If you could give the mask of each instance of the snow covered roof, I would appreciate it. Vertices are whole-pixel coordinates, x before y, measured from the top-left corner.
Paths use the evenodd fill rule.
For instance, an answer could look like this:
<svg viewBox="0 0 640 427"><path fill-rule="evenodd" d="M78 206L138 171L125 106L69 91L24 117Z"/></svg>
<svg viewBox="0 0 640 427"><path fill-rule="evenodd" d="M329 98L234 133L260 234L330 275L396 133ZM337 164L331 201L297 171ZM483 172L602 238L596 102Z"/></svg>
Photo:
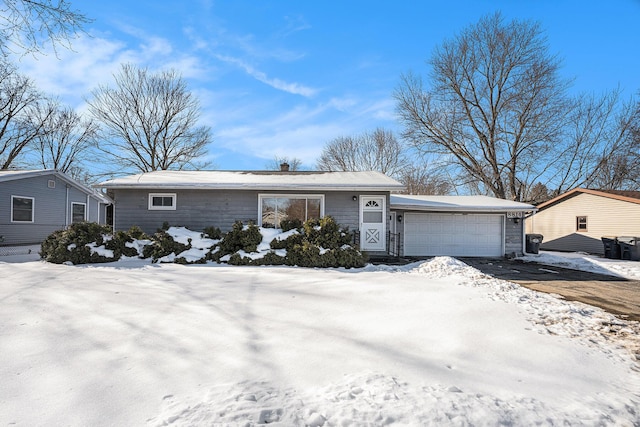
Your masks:
<svg viewBox="0 0 640 427"><path fill-rule="evenodd" d="M88 187L72 178L60 171L53 169L43 169L41 170L0 170L0 182L4 182L41 176L54 175L69 184L77 188L81 191L99 200L100 202L109 204L113 202L109 197L93 189Z"/></svg>
<svg viewBox="0 0 640 427"><path fill-rule="evenodd" d="M309 190L378 191L395 191L405 188L401 183L381 173L373 171L355 172L313 172L247 171L156 171L118 178L100 183L96 187L111 189L136 188L153 189L204 189L269 190Z"/></svg>
<svg viewBox="0 0 640 427"><path fill-rule="evenodd" d="M446 212L453 211L504 212L508 211L532 211L537 209L533 205L486 196L442 196L420 195L393 195L392 193L390 203L392 209L399 209Z"/></svg>

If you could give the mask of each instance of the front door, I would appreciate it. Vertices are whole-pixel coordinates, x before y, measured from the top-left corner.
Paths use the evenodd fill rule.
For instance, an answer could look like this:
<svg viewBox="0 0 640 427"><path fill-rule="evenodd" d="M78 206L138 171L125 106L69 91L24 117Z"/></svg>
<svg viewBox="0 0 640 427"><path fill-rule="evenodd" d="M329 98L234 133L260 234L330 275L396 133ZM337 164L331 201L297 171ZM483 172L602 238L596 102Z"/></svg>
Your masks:
<svg viewBox="0 0 640 427"><path fill-rule="evenodd" d="M361 196L360 201L360 248L365 251L386 251L386 231L385 227L386 221L386 210L385 202L386 198L383 196Z"/></svg>

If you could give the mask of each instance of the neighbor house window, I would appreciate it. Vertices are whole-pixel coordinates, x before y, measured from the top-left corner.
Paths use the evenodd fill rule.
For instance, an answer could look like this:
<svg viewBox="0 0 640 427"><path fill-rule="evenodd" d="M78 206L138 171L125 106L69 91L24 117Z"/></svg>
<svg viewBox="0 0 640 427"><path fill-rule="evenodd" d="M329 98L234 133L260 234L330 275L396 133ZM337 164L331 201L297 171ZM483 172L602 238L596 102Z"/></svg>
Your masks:
<svg viewBox="0 0 640 427"><path fill-rule="evenodd" d="M259 212L260 226L270 228L280 228L280 225L283 220L299 220L303 222L309 219L320 219L324 214L324 195L259 195Z"/></svg>
<svg viewBox="0 0 640 427"><path fill-rule="evenodd" d="M587 217L585 216L580 216L576 217L576 231L580 231L585 232L587 231Z"/></svg>
<svg viewBox="0 0 640 427"><path fill-rule="evenodd" d="M176 193L149 193L149 201L148 210L176 210Z"/></svg>
<svg viewBox="0 0 640 427"><path fill-rule="evenodd" d="M11 204L12 208L11 215L11 222L34 222L34 203L35 199L31 197L11 196Z"/></svg>
<svg viewBox="0 0 640 427"><path fill-rule="evenodd" d="M86 220L86 204L82 203L72 203L72 223L76 223L83 222Z"/></svg>

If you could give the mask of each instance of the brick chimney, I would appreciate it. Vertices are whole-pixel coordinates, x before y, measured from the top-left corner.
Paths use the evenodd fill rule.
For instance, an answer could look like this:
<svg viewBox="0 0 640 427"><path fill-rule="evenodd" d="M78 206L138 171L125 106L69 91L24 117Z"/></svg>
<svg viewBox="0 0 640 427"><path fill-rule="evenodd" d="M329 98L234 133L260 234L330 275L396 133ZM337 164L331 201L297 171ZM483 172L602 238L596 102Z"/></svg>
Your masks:
<svg viewBox="0 0 640 427"><path fill-rule="evenodd" d="M288 172L290 169L290 165L288 163L284 162L280 164L280 171L283 172Z"/></svg>

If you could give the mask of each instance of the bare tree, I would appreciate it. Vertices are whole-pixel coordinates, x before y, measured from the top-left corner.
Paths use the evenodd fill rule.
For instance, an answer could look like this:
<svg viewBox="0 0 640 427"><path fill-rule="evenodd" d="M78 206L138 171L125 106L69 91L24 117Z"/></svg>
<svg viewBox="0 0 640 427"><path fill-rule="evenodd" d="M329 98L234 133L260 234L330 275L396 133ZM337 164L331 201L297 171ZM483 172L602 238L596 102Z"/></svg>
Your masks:
<svg viewBox="0 0 640 427"><path fill-rule="evenodd" d="M286 156L275 156L273 160L269 162L265 165L266 170L273 170L277 171L281 170L281 165L286 164L289 166L289 171L298 171L302 169L303 165L301 159L294 157L290 158Z"/></svg>
<svg viewBox="0 0 640 427"><path fill-rule="evenodd" d="M565 137L567 143L558 154L558 165L555 169L555 174L552 180L558 193L577 186L607 189L620 189L632 180L638 178L640 171L634 172L639 161L634 154L638 150L633 145L632 130L636 119L631 102L621 103L619 90L615 90L598 97L582 96L578 99L569 120Z"/></svg>
<svg viewBox="0 0 640 427"><path fill-rule="evenodd" d="M0 52L3 56L10 52L16 52L33 53L42 52L49 42L55 52L58 46L69 47L72 40L82 31L84 26L92 21L78 11L72 9L70 3L64 0L55 1L51 0L36 1L32 0L2 0L0 7Z"/></svg>
<svg viewBox="0 0 640 427"><path fill-rule="evenodd" d="M186 83L175 70L161 71L154 74L145 68L141 69L129 64L123 65L120 71L115 77L115 87L101 86L92 92L93 98L88 101L89 109L95 118L103 124L104 141L98 146L126 170L135 170L143 172L172 169L196 169L205 166L197 163L198 158L204 155L207 144L211 141L210 127L198 126L200 111L200 103L187 88Z"/></svg>
<svg viewBox="0 0 640 427"><path fill-rule="evenodd" d="M407 187L401 193L415 195L446 195L452 193L453 186L450 180L446 179L446 176L440 173L435 166L424 163L420 163L409 167L404 170L398 179Z"/></svg>
<svg viewBox="0 0 640 427"><path fill-rule="evenodd" d="M559 60L550 54L538 23L515 21L505 24L500 13L480 19L478 23L469 27L453 40L446 41L435 51L430 61L432 85L429 89L425 89L420 78L410 74L403 76L401 86L395 93L400 117L405 127L404 136L421 150L449 156L463 182L479 182L486 192L502 198L521 199L530 183L523 179L523 174L535 174L537 164L551 157L554 146L559 142L569 103L564 93L569 83L558 76Z"/></svg>
<svg viewBox="0 0 640 427"><path fill-rule="evenodd" d="M31 145L42 130L42 125L34 117L34 113L40 106L43 100L42 94L37 90L30 79L18 73L13 65L0 59L0 169L8 169L13 166ZM43 116L47 116L47 112L43 111Z"/></svg>
<svg viewBox="0 0 640 427"><path fill-rule="evenodd" d="M375 170L391 176L399 176L411 164L404 154L404 148L391 131L379 128L372 132L368 132L356 137L339 137L333 140L326 145L317 163L317 169L331 171L354 171Z"/></svg>
<svg viewBox="0 0 640 427"><path fill-rule="evenodd" d="M619 186L623 167L635 167L630 157L622 153L629 153L633 120L631 104L621 103L619 90L610 91L601 96L585 95L570 97L567 90L571 81L559 77L559 62L556 56L550 54L546 40L538 23L527 21L504 22L500 14L485 17L436 49L429 62L431 68L429 88L424 86L421 78L411 74L404 75L400 86L395 93L399 114L405 128L403 136L424 153L436 153L449 159L450 168L457 174L457 182L477 192L515 200L533 200L539 197L537 183L543 184L553 196L577 186ZM606 183L607 169L616 169L619 176ZM625 159L614 159L622 155Z"/></svg>
<svg viewBox="0 0 640 427"><path fill-rule="evenodd" d="M96 122L92 119L83 119L72 109L68 107L62 107L57 101L51 100L34 111L35 119L42 124L42 132L34 138L39 157L39 165L46 169L56 169L75 177L82 174L81 164L85 159L85 154L94 144L98 129Z"/></svg>

